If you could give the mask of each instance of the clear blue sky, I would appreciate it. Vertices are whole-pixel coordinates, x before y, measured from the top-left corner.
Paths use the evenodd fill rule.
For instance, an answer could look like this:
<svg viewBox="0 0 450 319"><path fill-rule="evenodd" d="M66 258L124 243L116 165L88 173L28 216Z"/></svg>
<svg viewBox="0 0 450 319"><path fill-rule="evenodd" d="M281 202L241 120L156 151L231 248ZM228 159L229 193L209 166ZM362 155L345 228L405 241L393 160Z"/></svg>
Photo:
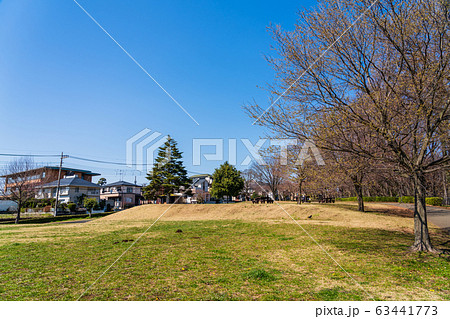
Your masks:
<svg viewBox="0 0 450 319"><path fill-rule="evenodd" d="M72 0L0 0L0 153L51 154L63 152L73 155L103 160L125 162L125 141L145 127L174 137L185 155L185 163L189 171L210 173L221 162L206 162L200 167L192 165L192 138L225 138L225 147L229 138L250 138L254 144L265 133L242 112L242 105L254 99L264 105L268 103L267 93L257 87L273 80L273 71L264 59L264 54L270 54L271 39L266 27L271 23L280 24L287 29L293 29L297 11L314 5L315 1L142 1L77 0L168 92L200 123L199 127L140 69L133 62ZM89 163L68 159L64 165L93 170L100 173L111 182L119 179L134 180L134 173L127 167ZM238 163L247 155L238 141ZM57 163L55 158L39 158L39 162ZM11 159L1 157L0 165ZM144 176L138 177L138 182L145 182Z"/></svg>

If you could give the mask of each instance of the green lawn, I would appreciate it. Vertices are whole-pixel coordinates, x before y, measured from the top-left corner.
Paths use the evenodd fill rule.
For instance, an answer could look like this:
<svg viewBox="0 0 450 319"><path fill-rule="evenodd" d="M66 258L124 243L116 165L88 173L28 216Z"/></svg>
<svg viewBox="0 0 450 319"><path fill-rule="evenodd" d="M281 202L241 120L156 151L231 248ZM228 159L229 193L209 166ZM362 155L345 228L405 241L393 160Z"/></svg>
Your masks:
<svg viewBox="0 0 450 319"><path fill-rule="evenodd" d="M223 220L219 221L160 221L83 296L82 300L369 300L368 296L295 224ZM120 221L101 224L101 231L88 230L101 220L80 225L46 225L0 226L0 300L75 300L148 226L134 227L133 223ZM305 229L377 300L450 300L450 267L448 259L436 255L413 253L406 251L413 241L412 234L385 230L313 225L304 225ZM434 233L435 243L442 243L449 239Z"/></svg>

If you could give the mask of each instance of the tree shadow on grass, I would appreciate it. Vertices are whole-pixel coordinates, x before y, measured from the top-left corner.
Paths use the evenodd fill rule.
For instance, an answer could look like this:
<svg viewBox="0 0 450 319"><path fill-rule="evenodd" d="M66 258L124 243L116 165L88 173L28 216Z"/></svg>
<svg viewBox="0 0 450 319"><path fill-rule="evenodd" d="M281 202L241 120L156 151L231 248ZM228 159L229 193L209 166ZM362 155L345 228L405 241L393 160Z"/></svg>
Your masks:
<svg viewBox="0 0 450 319"><path fill-rule="evenodd" d="M414 212L406 208L396 207L395 206L382 208L371 208L366 206L366 210L364 213L372 214L376 214L386 216L391 216L407 218L413 218L414 216ZM335 203L334 206L345 209L358 212L358 208L357 205L354 205L342 203ZM375 202L370 202L373 203L377 203Z"/></svg>
<svg viewBox="0 0 450 319"><path fill-rule="evenodd" d="M311 225L312 233L319 238L327 239L324 243L334 246L339 249L343 249L356 252L376 254L385 253L389 253L408 252L408 249L414 241L414 235L411 233L406 233L398 231L393 231L377 229L358 228L344 229L337 231L335 227L317 226ZM450 242L446 233L442 230L438 229L433 234L432 241L439 249L450 249Z"/></svg>

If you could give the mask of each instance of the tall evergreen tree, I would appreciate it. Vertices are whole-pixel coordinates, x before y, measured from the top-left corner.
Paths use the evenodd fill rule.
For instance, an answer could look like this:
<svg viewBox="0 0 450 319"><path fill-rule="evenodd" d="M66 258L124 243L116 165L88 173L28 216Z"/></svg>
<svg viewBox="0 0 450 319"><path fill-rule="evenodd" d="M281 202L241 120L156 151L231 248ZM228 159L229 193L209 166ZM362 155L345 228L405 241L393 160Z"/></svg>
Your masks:
<svg viewBox="0 0 450 319"><path fill-rule="evenodd" d="M218 198L222 198L223 196L227 196L227 202L230 196L237 196L242 190L244 186L244 180L239 171L235 167L231 165L227 162L226 162L216 169L213 175L213 182L211 188L211 196Z"/></svg>
<svg viewBox="0 0 450 319"><path fill-rule="evenodd" d="M182 152L180 152L177 146L177 142L169 136L164 145L159 148L157 157L155 160L154 166L150 172L148 173L146 178L149 180L149 184L143 188L144 192L144 197L147 199L155 199L161 196L166 196L166 202L169 202L170 194L183 188L187 188L190 184L187 176L187 172L182 161Z"/></svg>

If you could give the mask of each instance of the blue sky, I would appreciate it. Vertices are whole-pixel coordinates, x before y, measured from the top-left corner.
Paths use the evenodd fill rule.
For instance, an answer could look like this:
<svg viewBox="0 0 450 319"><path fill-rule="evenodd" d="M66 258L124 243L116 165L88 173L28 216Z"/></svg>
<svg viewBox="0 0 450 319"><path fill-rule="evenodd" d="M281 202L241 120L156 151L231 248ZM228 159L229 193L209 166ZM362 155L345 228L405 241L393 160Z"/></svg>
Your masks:
<svg viewBox="0 0 450 319"><path fill-rule="evenodd" d="M140 1L77 0L198 122L199 127L71 0L1 0L0 5L0 117L0 153L57 154L63 151L71 155L109 161L125 162L125 144L127 139L145 128L174 136L184 154L186 167L192 172L212 172L222 161L202 161L202 166L192 166L192 138L224 138L226 159L227 153L227 140L231 138L249 138L254 144L265 132L243 113L242 106L253 99L268 105L267 93L257 87L273 80L273 71L264 59L264 54L270 54L271 39L266 27L271 23L280 24L287 29L293 29L297 11L314 5L315 1ZM133 180L136 174L139 182L145 182L144 175L124 166L104 165L79 161L68 158L64 165L93 170L100 173L111 182L118 179ZM248 154L238 140L238 164ZM57 163L57 158L38 158L39 162ZM1 157L0 165L11 158ZM211 147L205 147L204 152L214 151Z"/></svg>

